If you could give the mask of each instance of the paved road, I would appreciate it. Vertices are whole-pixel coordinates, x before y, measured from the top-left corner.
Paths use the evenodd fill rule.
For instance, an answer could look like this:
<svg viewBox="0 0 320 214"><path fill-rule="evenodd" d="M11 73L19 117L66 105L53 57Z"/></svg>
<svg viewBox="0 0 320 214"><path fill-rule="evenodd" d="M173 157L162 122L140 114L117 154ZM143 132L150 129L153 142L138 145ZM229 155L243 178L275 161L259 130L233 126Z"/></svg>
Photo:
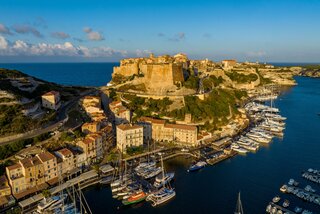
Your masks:
<svg viewBox="0 0 320 214"><path fill-rule="evenodd" d="M19 134L17 134L1 138L0 139L0 145L4 145L18 140L22 140L35 137L37 136L56 129L63 125L63 123L67 121L68 120L68 116L67 114L70 108L74 105L83 97L93 93L97 90L93 89L92 89L81 94L80 96L73 99L64 104L59 110L57 116L56 121L42 128Z"/></svg>

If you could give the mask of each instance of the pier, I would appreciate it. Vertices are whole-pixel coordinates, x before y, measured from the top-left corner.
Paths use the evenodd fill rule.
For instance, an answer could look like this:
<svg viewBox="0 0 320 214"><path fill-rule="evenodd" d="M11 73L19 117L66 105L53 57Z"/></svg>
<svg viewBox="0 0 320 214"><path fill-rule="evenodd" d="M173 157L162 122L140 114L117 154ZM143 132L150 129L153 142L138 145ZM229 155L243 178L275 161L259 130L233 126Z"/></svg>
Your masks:
<svg viewBox="0 0 320 214"><path fill-rule="evenodd" d="M98 173L93 170L86 172L75 178L69 180L60 185L53 187L49 190L52 196L53 195L57 194L65 190L69 191L74 188L79 191L78 195L81 197L84 197L81 191L84 188L97 183L99 182ZM21 207L22 213L28 213L34 209L37 205L44 197L42 193L35 195L28 198L24 200L19 202L18 205ZM85 202L85 198L81 201ZM79 206L83 206L85 205L81 205Z"/></svg>
<svg viewBox="0 0 320 214"><path fill-rule="evenodd" d="M296 214L296 213L283 207L272 202L269 203L272 207L276 207L279 211L279 209L285 213L292 214Z"/></svg>

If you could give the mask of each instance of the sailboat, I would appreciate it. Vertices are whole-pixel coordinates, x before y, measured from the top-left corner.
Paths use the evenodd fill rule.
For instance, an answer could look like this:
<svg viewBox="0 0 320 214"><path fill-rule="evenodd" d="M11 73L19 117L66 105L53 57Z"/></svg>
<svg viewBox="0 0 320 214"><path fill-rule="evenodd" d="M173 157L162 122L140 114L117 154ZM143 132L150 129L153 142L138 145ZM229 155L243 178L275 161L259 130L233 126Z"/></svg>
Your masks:
<svg viewBox="0 0 320 214"><path fill-rule="evenodd" d="M240 193L239 191L238 196L237 203L235 212L233 213L236 214L244 214L241 200Z"/></svg>
<svg viewBox="0 0 320 214"><path fill-rule="evenodd" d="M171 173L165 173L164 168L162 157L161 155L161 165L162 173L160 175L156 176L155 180L154 185L156 188L159 188L168 183L174 178L174 174L173 172Z"/></svg>
<svg viewBox="0 0 320 214"><path fill-rule="evenodd" d="M162 184L163 188L162 188L159 190L154 192L147 196L146 200L149 201L151 201L151 205L154 207L162 204L166 202L175 197L176 193L174 189L170 187L170 185L169 183L165 184L163 179ZM161 161L163 165L163 163L162 156L161 157ZM164 171L163 173L163 178L164 176Z"/></svg>

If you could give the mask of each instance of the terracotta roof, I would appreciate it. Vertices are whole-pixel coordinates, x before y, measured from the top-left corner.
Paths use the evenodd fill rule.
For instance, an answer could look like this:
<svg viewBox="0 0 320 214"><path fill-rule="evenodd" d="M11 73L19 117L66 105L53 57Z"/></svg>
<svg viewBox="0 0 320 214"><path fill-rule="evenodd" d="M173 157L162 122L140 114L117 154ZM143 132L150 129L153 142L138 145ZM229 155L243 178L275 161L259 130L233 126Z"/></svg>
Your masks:
<svg viewBox="0 0 320 214"><path fill-rule="evenodd" d="M72 155L73 154L69 149L65 148L59 150L56 152L58 152L64 156Z"/></svg>
<svg viewBox="0 0 320 214"><path fill-rule="evenodd" d="M134 124L135 125L125 124L121 124L116 127L124 131L127 130L138 129L142 128L142 126Z"/></svg>
<svg viewBox="0 0 320 214"><path fill-rule="evenodd" d="M167 128L182 129L186 130L190 130L194 131L198 129L196 128L198 127L190 125L176 124L166 124L165 127Z"/></svg>
<svg viewBox="0 0 320 214"><path fill-rule="evenodd" d="M45 162L55 158L55 156L49 152L43 152L45 153L41 153L37 155L42 162Z"/></svg>
<svg viewBox="0 0 320 214"><path fill-rule="evenodd" d="M33 164L31 160L31 158L25 158L27 159L20 160L20 164L25 168L28 168L33 166Z"/></svg>
<svg viewBox="0 0 320 214"><path fill-rule="evenodd" d="M165 120L152 118L150 117L141 117L140 119L141 121L150 122L156 124L164 124L167 122Z"/></svg>
<svg viewBox="0 0 320 214"><path fill-rule="evenodd" d="M38 157L33 157L31 160L33 165L38 165L42 164L42 163Z"/></svg>
<svg viewBox="0 0 320 214"><path fill-rule="evenodd" d="M59 95L59 92L55 91L50 91L42 95L44 96L48 96Z"/></svg>
<svg viewBox="0 0 320 214"><path fill-rule="evenodd" d="M19 163L6 167L10 170L9 171L20 168L22 167L20 163Z"/></svg>
<svg viewBox="0 0 320 214"><path fill-rule="evenodd" d="M112 102L108 105L113 107L114 106L120 105L118 104L122 105L122 102L120 101L115 101L113 102Z"/></svg>
<svg viewBox="0 0 320 214"><path fill-rule="evenodd" d="M85 138L83 141L84 144L91 144L95 142L92 138Z"/></svg>

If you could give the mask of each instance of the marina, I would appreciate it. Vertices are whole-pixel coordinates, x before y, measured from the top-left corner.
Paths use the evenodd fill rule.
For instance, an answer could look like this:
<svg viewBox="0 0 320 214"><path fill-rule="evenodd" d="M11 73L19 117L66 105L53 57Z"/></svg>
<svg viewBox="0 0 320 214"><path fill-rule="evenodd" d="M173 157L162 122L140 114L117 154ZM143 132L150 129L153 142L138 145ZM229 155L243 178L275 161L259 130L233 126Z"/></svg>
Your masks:
<svg viewBox="0 0 320 214"><path fill-rule="evenodd" d="M283 131L284 137L274 137L271 143L265 144L259 143L259 150L250 152L245 155L237 155L227 159L213 167L208 166L194 173L188 173L187 170L193 164L193 160L182 155L177 156L166 160L165 165L166 170L175 172L174 188L178 192L172 201L156 208L157 213L175 213L183 211L187 213L196 212L209 213L234 213L234 206L230 206L230 198L234 201L236 201L235 193L241 190L241 197L244 209L246 213L264 213L271 199L275 196L276 191L284 182L282 178L301 177L301 172L310 167L316 168L320 163L317 155L320 150L319 146L316 142L320 135L314 133L314 129L319 128L318 122L319 118L314 112L319 112L320 106L318 101L320 97L318 92L310 95L310 90L314 91L314 87L318 87L318 82L314 79L298 78L298 86L285 92L274 101L275 106L280 110L282 117L286 117L285 124ZM91 187L84 192L89 203L93 211L98 213L107 212L129 213L144 212L153 212L154 209L150 203L140 203L129 209L121 207L121 202L110 197L111 191L109 187L105 188L95 188ZM318 205L303 201L291 194L284 194L288 197L284 197L281 193L281 198L290 200L289 210L294 212L295 206L315 212L319 209ZM205 196L190 202L190 197L196 193ZM235 197L224 198L219 196L224 194L233 195ZM111 204L103 209L98 208L106 203ZM193 203L201 203L202 206L195 208ZM311 124L308 126L302 125L306 123ZM304 184L300 180L299 185Z"/></svg>

